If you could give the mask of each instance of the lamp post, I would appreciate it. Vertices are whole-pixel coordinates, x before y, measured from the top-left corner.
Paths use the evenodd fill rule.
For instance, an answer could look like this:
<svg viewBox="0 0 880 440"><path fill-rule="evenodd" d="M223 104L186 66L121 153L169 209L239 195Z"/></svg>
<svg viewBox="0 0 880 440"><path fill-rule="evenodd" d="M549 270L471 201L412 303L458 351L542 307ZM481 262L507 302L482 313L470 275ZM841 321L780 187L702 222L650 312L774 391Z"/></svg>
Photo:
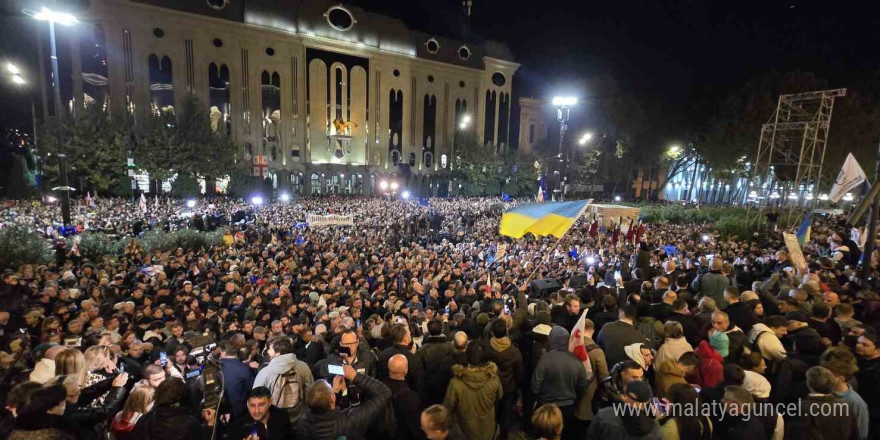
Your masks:
<svg viewBox="0 0 880 440"><path fill-rule="evenodd" d="M47 21L49 25L50 45L50 54L53 76L53 91L57 122L57 134L59 146L58 158L59 162L59 179L61 194L62 221L65 227L70 224L70 202L67 169L67 161L65 144L63 134L64 115L60 93L60 77L58 63L55 29L56 23L68 26L74 25L78 22L77 18L71 14L63 12L53 11L44 7L39 11L32 11L24 10L23 12L40 21Z"/></svg>
<svg viewBox="0 0 880 440"><path fill-rule="evenodd" d="M462 116L461 120L456 122L457 126L454 132L454 137L451 150L450 167L449 165L450 171L452 168L451 162L455 162L456 155L455 154L455 149L459 136L461 132L467 129L471 121L471 116L466 114Z"/></svg>
<svg viewBox="0 0 880 440"><path fill-rule="evenodd" d="M557 192L558 191L560 195L560 199L564 199L566 173L567 169L568 161L563 160L563 142L570 114L570 108L576 105L579 100L575 97L554 97L552 103L557 109L557 118L560 123L559 150L559 158L563 163L563 169L559 176Z"/></svg>
<svg viewBox="0 0 880 440"><path fill-rule="evenodd" d="M22 71L14 64L8 63L6 67L7 72L11 75L11 80L13 84L19 87L23 93L26 93L30 101L32 121L33 139L33 146L39 151L37 127L37 117L35 111L35 106L32 93L26 90L27 81L21 76ZM37 164L38 168L37 172L39 177L42 173L39 159L38 157Z"/></svg>

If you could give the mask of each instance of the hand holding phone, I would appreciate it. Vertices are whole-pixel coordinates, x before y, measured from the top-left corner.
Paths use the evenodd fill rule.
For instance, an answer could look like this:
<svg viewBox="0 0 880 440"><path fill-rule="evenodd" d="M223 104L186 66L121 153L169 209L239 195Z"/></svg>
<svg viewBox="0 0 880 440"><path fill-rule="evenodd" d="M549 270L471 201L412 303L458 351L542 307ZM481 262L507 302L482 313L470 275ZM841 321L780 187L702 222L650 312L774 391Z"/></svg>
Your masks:
<svg viewBox="0 0 880 440"><path fill-rule="evenodd" d="M344 370L342 365L337 365L329 364L328 367L328 373L332 375L342 375L344 374Z"/></svg>
<svg viewBox="0 0 880 440"><path fill-rule="evenodd" d="M167 364L167 353L165 352L160 352L159 354L160 366L165 367Z"/></svg>

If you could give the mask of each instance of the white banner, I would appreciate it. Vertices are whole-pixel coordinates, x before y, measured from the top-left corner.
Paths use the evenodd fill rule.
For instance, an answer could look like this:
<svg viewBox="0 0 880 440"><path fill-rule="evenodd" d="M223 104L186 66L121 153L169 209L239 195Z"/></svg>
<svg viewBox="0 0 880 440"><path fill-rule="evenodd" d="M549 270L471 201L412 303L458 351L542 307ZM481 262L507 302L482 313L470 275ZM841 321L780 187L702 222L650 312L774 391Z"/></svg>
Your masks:
<svg viewBox="0 0 880 440"><path fill-rule="evenodd" d="M323 215L307 214L306 218L306 222L310 227L336 225L353 226L354 224L353 216L351 215L344 216L340 215Z"/></svg>
<svg viewBox="0 0 880 440"><path fill-rule="evenodd" d="M864 172L853 155L849 153L829 195L829 199L837 203L845 194L858 186L867 180L867 178Z"/></svg>

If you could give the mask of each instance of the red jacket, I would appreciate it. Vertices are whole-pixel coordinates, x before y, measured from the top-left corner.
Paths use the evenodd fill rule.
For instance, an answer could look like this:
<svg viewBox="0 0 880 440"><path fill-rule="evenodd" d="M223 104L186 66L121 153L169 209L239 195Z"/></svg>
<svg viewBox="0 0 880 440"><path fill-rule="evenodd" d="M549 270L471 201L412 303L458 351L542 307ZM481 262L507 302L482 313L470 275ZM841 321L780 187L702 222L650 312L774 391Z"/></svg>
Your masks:
<svg viewBox="0 0 880 440"><path fill-rule="evenodd" d="M710 345L708 341L704 340L698 346L695 350L695 354L699 357L701 361L699 371L700 387L714 387L723 380L723 359L719 353Z"/></svg>

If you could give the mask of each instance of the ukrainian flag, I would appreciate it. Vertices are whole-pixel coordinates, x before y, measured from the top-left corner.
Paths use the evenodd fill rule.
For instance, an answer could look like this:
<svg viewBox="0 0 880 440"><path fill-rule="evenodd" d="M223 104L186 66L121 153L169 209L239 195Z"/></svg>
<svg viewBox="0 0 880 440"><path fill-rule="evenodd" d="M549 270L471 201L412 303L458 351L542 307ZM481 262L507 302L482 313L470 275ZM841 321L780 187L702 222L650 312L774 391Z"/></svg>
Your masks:
<svg viewBox="0 0 880 440"><path fill-rule="evenodd" d="M559 238L567 232L586 209L591 200L581 200L583 201L559 202L548 202L525 205L510 209L503 214L500 225L500 234L516 238L520 238L529 233L539 236L551 235Z"/></svg>
<svg viewBox="0 0 880 440"><path fill-rule="evenodd" d="M805 219L796 232L796 237L801 247L805 246L805 243L810 240L811 228L811 213L808 212Z"/></svg>

